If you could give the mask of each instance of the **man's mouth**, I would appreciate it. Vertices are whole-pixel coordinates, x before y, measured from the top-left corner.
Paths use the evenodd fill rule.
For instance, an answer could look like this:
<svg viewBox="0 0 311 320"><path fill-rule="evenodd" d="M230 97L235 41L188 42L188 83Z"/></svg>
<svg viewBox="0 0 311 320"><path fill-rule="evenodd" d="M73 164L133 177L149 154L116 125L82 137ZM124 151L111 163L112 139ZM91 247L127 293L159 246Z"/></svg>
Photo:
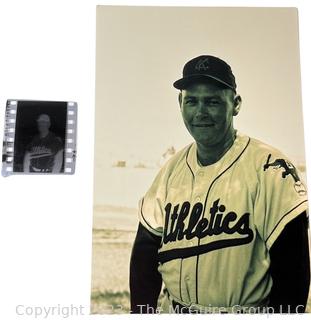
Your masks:
<svg viewBox="0 0 311 320"><path fill-rule="evenodd" d="M197 127L211 127L215 125L214 123L195 123L197 124L193 124L192 126Z"/></svg>

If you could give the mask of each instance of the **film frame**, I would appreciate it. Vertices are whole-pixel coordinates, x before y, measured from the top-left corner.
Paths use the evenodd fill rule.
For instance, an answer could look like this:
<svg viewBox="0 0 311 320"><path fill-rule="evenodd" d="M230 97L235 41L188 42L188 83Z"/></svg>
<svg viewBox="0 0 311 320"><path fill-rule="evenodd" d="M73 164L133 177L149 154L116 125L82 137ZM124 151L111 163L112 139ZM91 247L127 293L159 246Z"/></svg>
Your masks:
<svg viewBox="0 0 311 320"><path fill-rule="evenodd" d="M52 174L75 174L76 152L77 122L77 102L69 101L68 102L54 101L25 100L13 99L8 99L6 104L4 130L2 157L2 176L6 177L14 174L37 174L41 175ZM21 109L25 109L30 106L36 106L37 114L45 114L46 107L49 107L49 110L56 111L57 107L53 109L53 106L58 106L60 111L62 108L62 120L63 124L61 128L64 133L62 138L62 149L63 151L61 171L57 172L58 173L48 171L32 172L25 172L19 168L17 170L16 162L18 157L23 157L17 152L18 136L17 129L19 122L23 121L23 119L18 119L18 115ZM57 113L54 117L55 122L58 122ZM22 163L18 166L22 167Z"/></svg>

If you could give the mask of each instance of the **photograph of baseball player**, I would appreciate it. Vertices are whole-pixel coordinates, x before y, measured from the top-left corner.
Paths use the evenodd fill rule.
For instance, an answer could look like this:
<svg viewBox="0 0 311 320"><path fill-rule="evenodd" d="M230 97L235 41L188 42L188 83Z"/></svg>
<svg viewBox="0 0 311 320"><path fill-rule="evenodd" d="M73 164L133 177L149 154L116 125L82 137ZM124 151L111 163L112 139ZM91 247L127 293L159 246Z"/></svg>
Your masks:
<svg viewBox="0 0 311 320"><path fill-rule="evenodd" d="M26 173L60 173L64 171L64 153L66 128L67 102L54 102L32 101L19 101L16 117L16 121L14 151L14 171Z"/></svg>
<svg viewBox="0 0 311 320"><path fill-rule="evenodd" d="M298 11L294 8L134 7L97 6L96 89L96 113L91 312L99 314L112 313L310 313L310 249L308 233L309 224L299 58Z"/></svg>

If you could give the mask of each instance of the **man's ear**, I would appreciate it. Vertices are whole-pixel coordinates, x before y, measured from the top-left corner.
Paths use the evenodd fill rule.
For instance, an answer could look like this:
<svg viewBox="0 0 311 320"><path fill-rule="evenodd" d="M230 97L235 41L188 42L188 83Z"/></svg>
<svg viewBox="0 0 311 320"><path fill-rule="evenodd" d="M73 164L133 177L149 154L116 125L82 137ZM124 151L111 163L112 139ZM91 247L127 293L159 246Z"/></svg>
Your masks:
<svg viewBox="0 0 311 320"><path fill-rule="evenodd" d="M239 112L242 104L242 100L241 96L237 94L234 98L234 105L233 116L239 115L238 114Z"/></svg>
<svg viewBox="0 0 311 320"><path fill-rule="evenodd" d="M178 97L179 105L181 108L182 102L182 92L180 91Z"/></svg>

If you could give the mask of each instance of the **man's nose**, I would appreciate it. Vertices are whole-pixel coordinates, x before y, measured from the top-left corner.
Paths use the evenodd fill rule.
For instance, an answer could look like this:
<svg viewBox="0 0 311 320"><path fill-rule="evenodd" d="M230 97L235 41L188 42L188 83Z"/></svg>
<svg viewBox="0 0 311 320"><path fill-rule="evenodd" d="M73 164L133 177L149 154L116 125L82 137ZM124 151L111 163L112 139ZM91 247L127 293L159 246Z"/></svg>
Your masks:
<svg viewBox="0 0 311 320"><path fill-rule="evenodd" d="M198 101L197 110L197 115L204 115L208 114L208 108L205 103L204 101Z"/></svg>

